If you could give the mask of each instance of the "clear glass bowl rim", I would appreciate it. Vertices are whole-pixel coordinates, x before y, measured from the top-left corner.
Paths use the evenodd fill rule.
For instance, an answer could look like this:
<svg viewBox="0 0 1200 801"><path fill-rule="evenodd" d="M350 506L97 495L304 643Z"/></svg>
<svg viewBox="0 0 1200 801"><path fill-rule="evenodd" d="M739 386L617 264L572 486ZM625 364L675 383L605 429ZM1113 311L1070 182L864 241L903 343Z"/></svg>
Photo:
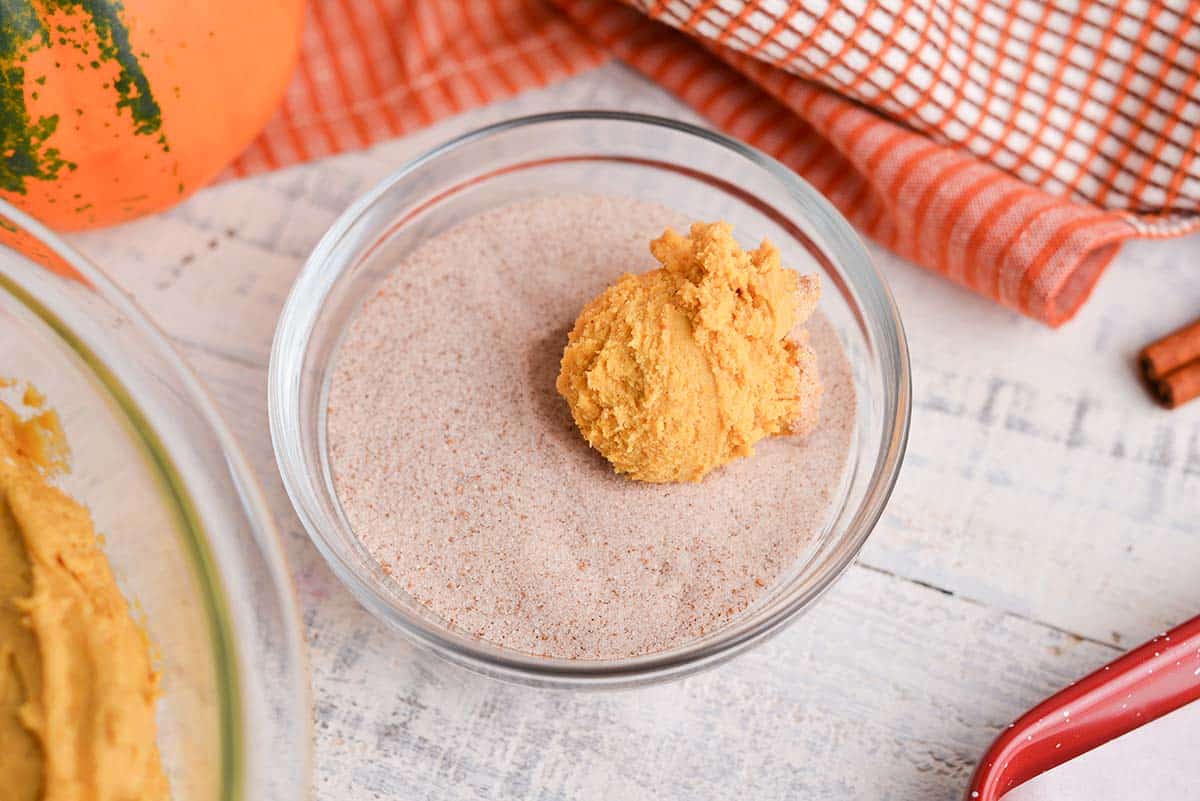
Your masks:
<svg viewBox="0 0 1200 801"><path fill-rule="evenodd" d="M911 378L907 340L894 298L854 229L819 192L788 168L761 151L715 131L678 120L646 114L598 110L578 110L516 117L466 132L414 157L350 205L325 233L304 264L280 315L272 348L268 380L269 423L278 466L287 493L310 538L342 582L368 610L415 641L451 661L496 678L551 687L586 687L625 686L682 676L723 661L782 629L822 596L855 560L883 512L895 486L907 443L911 406ZM884 410L886 436L854 525L838 537L838 556L821 564L806 590L763 621L739 630L735 622L726 627L727 637L665 653L611 660L550 659L515 652L493 653L444 636L443 632L396 609L330 544L311 510L305 485L321 478L307 473L299 439L299 379L287 369L294 341L307 348L316 307L304 297L310 289L328 290L341 274L329 269L329 260L343 238L377 201L417 170L478 141L516 130L558 123L591 121L616 122L660 128L706 140L736 154L768 172L809 215L810 222L830 234L835 245L845 245L845 253L826 252L839 271L852 274L870 290L862 300L870 316L878 320L884 335L875 345L887 350L886 359L895 365L896 398Z"/></svg>

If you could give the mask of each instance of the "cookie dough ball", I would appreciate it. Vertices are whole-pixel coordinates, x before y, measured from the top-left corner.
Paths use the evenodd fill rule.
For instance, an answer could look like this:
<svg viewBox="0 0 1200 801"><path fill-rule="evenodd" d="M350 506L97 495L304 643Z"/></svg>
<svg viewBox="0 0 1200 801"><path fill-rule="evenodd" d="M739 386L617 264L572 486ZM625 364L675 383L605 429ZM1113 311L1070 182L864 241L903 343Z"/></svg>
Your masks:
<svg viewBox="0 0 1200 801"><path fill-rule="evenodd" d="M766 240L753 251L741 250L728 223L694 223L687 237L668 230L649 247L662 267L641 275L625 275L586 306L570 332L557 384L583 437L622 474L643 482L697 481L717 467L753 453L755 442L775 434L805 434L817 424L821 391L816 361L802 325L814 311L819 295L819 280L782 268L778 251Z"/></svg>

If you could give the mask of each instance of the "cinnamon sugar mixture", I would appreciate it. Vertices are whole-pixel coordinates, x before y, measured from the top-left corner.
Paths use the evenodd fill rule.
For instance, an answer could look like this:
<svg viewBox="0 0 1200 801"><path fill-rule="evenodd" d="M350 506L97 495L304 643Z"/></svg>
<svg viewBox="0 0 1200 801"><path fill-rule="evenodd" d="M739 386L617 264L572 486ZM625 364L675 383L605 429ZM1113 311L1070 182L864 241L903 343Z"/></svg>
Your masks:
<svg viewBox="0 0 1200 801"><path fill-rule="evenodd" d="M365 546L412 596L454 627L502 646L539 655L585 659L617 658L660 651L711 632L746 608L799 557L824 525L844 472L855 418L855 395L850 369L834 331L818 312L808 324L825 391L818 430L804 439L781 437L758 444L755 456L719 469L697 484L644 484L622 478L582 440L555 385L567 332L584 304L623 273L654 268L647 244L680 217L669 209L624 198L561 196L524 202L485 212L426 242L400 265L352 321L337 357L329 394L328 437L335 487L348 519Z"/></svg>

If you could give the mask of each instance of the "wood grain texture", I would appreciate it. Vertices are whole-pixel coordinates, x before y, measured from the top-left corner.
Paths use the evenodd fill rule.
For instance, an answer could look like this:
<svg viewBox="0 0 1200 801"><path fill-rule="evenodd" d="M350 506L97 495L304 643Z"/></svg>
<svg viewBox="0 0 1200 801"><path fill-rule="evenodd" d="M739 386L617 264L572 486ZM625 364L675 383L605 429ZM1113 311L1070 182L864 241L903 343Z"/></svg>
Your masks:
<svg viewBox="0 0 1200 801"><path fill-rule="evenodd" d="M72 239L128 289L175 341L211 389L257 472L281 526L304 609L316 697L318 799L631 798L715 798L750 792L755 798L957 800L977 756L1006 722L1055 689L1200 608L1200 403L1169 414L1152 405L1136 383L1132 358L1141 344L1195 316L1200 306L1200 238L1129 246L1078 319L1056 333L995 307L877 249L872 252L893 286L907 326L914 365L915 407L908 459L891 505L860 561L814 610L774 640L715 670L666 686L608 694L570 694L511 687L477 677L413 650L357 606L310 545L287 501L276 473L266 424L265 369L276 317L307 252L353 198L422 149L488 121L555 108L610 107L694 117L658 89L614 65L552 88L456 118L414 136L355 154L207 190L168 214Z"/></svg>

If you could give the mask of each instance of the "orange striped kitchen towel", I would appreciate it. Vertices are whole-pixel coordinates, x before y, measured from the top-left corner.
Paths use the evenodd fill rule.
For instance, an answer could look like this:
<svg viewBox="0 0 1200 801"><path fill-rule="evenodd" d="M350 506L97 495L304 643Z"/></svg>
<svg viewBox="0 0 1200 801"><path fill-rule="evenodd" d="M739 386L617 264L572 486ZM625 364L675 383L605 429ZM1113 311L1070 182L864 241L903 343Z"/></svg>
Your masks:
<svg viewBox="0 0 1200 801"><path fill-rule="evenodd" d="M603 52L545 0L309 0L298 68L278 113L230 170L232 176L247 175L358 148L413 131L452 114L554 82L607 60Z"/></svg>
<svg viewBox="0 0 1200 801"><path fill-rule="evenodd" d="M1020 0L635 0L643 15L605 0L559 0L571 17L617 55L681 96L720 127L774 155L814 184L868 235L909 259L1053 326L1073 316L1124 238L1177 235L1200 227L1200 2Z"/></svg>
<svg viewBox="0 0 1200 801"><path fill-rule="evenodd" d="M1047 324L1058 325L1076 312L1123 239L1178 235L1200 226L1200 0L625 0L555 0L575 29L537 0L315 0L299 76L281 114L237 165L245 173L360 145L414 128L446 114L565 76L600 59L590 39L676 93L723 129L777 157L823 191L861 230L902 255Z"/></svg>

